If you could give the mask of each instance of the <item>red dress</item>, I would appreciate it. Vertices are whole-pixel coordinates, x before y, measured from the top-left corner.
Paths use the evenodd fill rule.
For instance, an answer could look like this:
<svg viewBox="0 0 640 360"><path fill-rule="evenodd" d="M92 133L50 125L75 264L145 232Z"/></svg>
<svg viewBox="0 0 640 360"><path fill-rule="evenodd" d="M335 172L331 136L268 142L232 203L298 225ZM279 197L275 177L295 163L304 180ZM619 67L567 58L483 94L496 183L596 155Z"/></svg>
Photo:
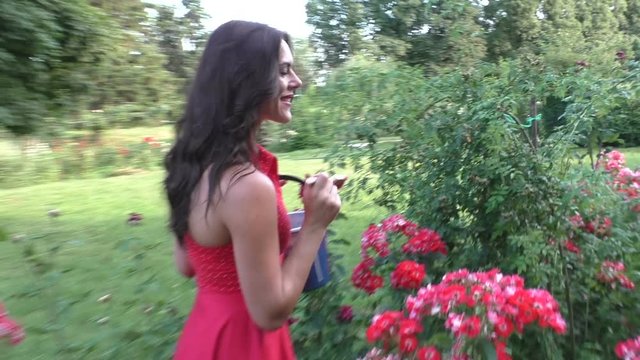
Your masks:
<svg viewBox="0 0 640 360"><path fill-rule="evenodd" d="M254 360L283 360L296 359L287 324L275 331L266 331L258 327L251 317L240 289L233 253L233 242L219 247L205 247L200 245L187 233L184 238L188 257L196 275L197 293L194 305L178 342L174 359L179 360ZM272 180L277 193L278 230L281 255L288 245L290 234L290 226L279 183L276 157L260 146L257 161L258 169Z"/></svg>

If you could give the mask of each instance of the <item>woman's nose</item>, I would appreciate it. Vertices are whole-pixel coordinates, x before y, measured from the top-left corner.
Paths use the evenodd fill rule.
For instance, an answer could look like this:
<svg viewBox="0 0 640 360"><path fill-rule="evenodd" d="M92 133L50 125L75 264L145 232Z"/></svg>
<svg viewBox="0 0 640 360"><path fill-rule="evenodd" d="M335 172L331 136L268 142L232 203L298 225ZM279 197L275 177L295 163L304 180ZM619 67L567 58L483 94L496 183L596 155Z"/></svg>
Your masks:
<svg viewBox="0 0 640 360"><path fill-rule="evenodd" d="M295 72L292 72L293 77L292 78L289 84L290 88L295 89L296 89L302 86L302 82L301 80Z"/></svg>

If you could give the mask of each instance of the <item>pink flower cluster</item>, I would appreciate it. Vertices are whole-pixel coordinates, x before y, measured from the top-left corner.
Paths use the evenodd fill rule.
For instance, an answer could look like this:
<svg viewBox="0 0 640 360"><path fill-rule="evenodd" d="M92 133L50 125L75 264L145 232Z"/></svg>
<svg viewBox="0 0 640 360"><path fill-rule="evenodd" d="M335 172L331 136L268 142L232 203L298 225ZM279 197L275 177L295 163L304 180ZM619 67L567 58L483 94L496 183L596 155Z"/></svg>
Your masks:
<svg viewBox="0 0 640 360"><path fill-rule="evenodd" d="M354 286L370 294L374 293L384 285L384 278L380 275L375 273L373 269L376 265L376 258L387 258L393 250L389 241L390 235L399 235L407 240L400 248L404 254L423 255L434 253L447 254L447 249L439 234L433 230L426 228L420 228L414 223L408 220L398 213L385 219L379 224L372 224L362 233L361 246L361 262L354 268L351 279ZM425 266L414 261L406 260L398 264L391 275L391 283L394 288L407 289L416 289L420 287L426 275Z"/></svg>
<svg viewBox="0 0 640 360"><path fill-rule="evenodd" d="M394 288L405 289L417 289L421 286L426 274L425 266L410 260L406 260L399 263L391 275L391 283Z"/></svg>
<svg viewBox="0 0 640 360"><path fill-rule="evenodd" d="M143 142L153 147L160 147L161 145L161 143L151 136L146 136L143 138Z"/></svg>
<svg viewBox="0 0 640 360"><path fill-rule="evenodd" d="M352 306L346 305L342 305L339 309L337 316L336 314L336 319L340 322L344 323L348 323L352 321L354 317L353 309Z"/></svg>
<svg viewBox="0 0 640 360"><path fill-rule="evenodd" d="M598 237L603 238L607 237L611 235L611 229L613 224L612 220L608 217L596 217L590 221L585 221L580 214L576 214L568 219L575 230L580 230L592 234L596 235Z"/></svg>
<svg viewBox="0 0 640 360"><path fill-rule="evenodd" d="M376 254L380 257L385 257L390 255L390 251L389 244L387 240L387 236L385 231L379 226L372 223L365 231L362 235L361 242L361 255L364 259L368 258L369 249L373 249Z"/></svg>
<svg viewBox="0 0 640 360"><path fill-rule="evenodd" d="M415 296L408 296L405 305L407 317L400 311L388 311L376 316L367 331L367 338L369 342L383 341L385 351L396 345L401 355L411 354L419 350L417 335L422 332L421 320L426 316L439 316L445 319L444 327L451 331L455 340L452 350L452 359L464 359L468 358L465 348L467 340L483 337L493 342L499 359L511 359L507 347L507 341L514 332L521 334L526 326L536 324L543 328L548 328L559 334L565 334L567 325L559 310L559 304L548 291L540 289L526 289L522 278L516 275L505 276L496 269L486 272L469 272L466 268L445 275L441 283L421 288Z"/></svg>
<svg viewBox="0 0 640 360"><path fill-rule="evenodd" d="M439 351L433 346L429 346L427 347L421 347L416 351L414 359L419 360L441 360L441 355ZM403 358L397 354L387 354L382 350L378 348L372 348L366 355L366 356L360 360L400 360Z"/></svg>
<svg viewBox="0 0 640 360"><path fill-rule="evenodd" d="M625 340L618 343L615 348L615 353L619 359L628 360L636 360L640 359L640 336Z"/></svg>
<svg viewBox="0 0 640 360"><path fill-rule="evenodd" d="M625 159L623 154L615 150L607 153L599 162L598 167L602 166L606 172L610 173L613 177L612 187L623 196L626 201L640 200L640 170L634 171L625 166ZM640 202L635 202L635 204L631 207L633 211L640 212Z"/></svg>
<svg viewBox="0 0 640 360"><path fill-rule="evenodd" d="M597 216L586 222L580 214L575 214L568 219L572 227L572 231L569 237L564 244L565 248L572 253L579 254L581 253L581 249L577 243L581 232L592 234L599 238L604 239L612 235L611 234L613 225L611 218L607 217L601 217Z"/></svg>
<svg viewBox="0 0 640 360"><path fill-rule="evenodd" d="M9 317L3 305L0 302L0 339L4 338L8 338L8 340L12 345L16 345L23 341L25 336L24 330L19 324Z"/></svg>
<svg viewBox="0 0 640 360"><path fill-rule="evenodd" d="M625 266L624 263L620 262L604 261L601 265L600 271L597 275L598 280L606 284L610 284L614 289L618 282L622 287L629 289L635 289L635 284L624 274L625 270Z"/></svg>
<svg viewBox="0 0 640 360"><path fill-rule="evenodd" d="M418 347L419 343L416 336L424 330L419 320L405 318L402 312L398 311L387 311L374 317L371 325L366 331L367 340L372 343L379 341L384 343L385 353L389 350L391 346L397 344L401 355L406 355L415 354L418 359L440 359L441 355L434 346ZM402 359L397 355L389 355L385 356L381 350L375 348L368 353L365 359Z"/></svg>
<svg viewBox="0 0 640 360"><path fill-rule="evenodd" d="M384 285L384 281L383 277L374 273L371 269L375 264L375 260L372 258L366 258L357 265L354 269L352 273L352 283L355 287L363 290L370 295L376 292L380 288Z"/></svg>
<svg viewBox="0 0 640 360"><path fill-rule="evenodd" d="M416 224L404 218L404 216L400 214L394 214L383 220L380 227L381 227L383 231L396 233L400 232L407 236L413 236L417 232L418 228Z"/></svg>
<svg viewBox="0 0 640 360"><path fill-rule="evenodd" d="M505 342L514 331L522 333L524 327L537 321L538 325L544 328L549 328L562 335L566 330L566 324L559 311L559 305L547 290L524 288L524 280L516 275L504 276L496 269L486 272L471 273L464 268L455 272L446 274L440 284L420 289L416 296L408 296L406 306L411 318L433 315L447 315L446 327L451 330L456 338L462 337L475 338L481 334L481 328L490 338ZM486 318L482 319L476 315L467 316L463 310L472 310L472 314L484 314Z"/></svg>
<svg viewBox="0 0 640 360"><path fill-rule="evenodd" d="M626 161L624 155L615 149L604 154L604 156L599 155L599 159L597 167L603 167L606 172L614 173L614 174L621 170L624 166Z"/></svg>
<svg viewBox="0 0 640 360"><path fill-rule="evenodd" d="M416 254L425 255L431 253L440 253L447 256L447 249L439 234L431 229L425 228L417 231L402 247L403 252L409 254Z"/></svg>

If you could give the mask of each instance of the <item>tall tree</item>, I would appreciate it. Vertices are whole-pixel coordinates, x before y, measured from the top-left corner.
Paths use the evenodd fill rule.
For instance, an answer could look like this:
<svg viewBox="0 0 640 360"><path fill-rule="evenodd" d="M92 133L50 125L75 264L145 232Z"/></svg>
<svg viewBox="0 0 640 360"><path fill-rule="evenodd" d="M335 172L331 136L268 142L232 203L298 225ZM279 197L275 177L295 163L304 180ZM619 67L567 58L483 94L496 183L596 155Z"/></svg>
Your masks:
<svg viewBox="0 0 640 360"><path fill-rule="evenodd" d="M628 0L613 0L610 9L616 19L617 25L618 30L623 30L628 28L627 19L626 14L627 16Z"/></svg>
<svg viewBox="0 0 640 360"><path fill-rule="evenodd" d="M488 41L489 46L488 51L491 59L495 59L513 57L523 53L533 53L538 52L540 44L541 28L541 24L538 12L540 5L540 0L489 0L485 8L485 21L489 30Z"/></svg>
<svg viewBox="0 0 640 360"><path fill-rule="evenodd" d="M626 27L621 30L625 31L630 34L635 34L636 36L640 36L640 0L628 0L626 14Z"/></svg>
<svg viewBox="0 0 640 360"><path fill-rule="evenodd" d="M601 0L597 1L583 0L576 0L576 16L581 23L585 38L595 41L605 41L617 32L619 27L618 20L612 11L614 0Z"/></svg>
<svg viewBox="0 0 640 360"><path fill-rule="evenodd" d="M173 7L161 5L147 5L157 12L150 23L149 30L151 36L162 52L167 58L165 68L181 79L188 81L193 75L199 55L206 44L208 34L203 25L203 21L207 16L200 4L200 0L183 0L183 4L188 11L181 17L176 16Z"/></svg>
<svg viewBox="0 0 640 360"><path fill-rule="evenodd" d="M542 13L544 17L545 27L545 32L554 32L547 37L554 37L558 35L575 34L580 33L581 29L581 25L576 16L576 4L575 0L546 0L542 2Z"/></svg>
<svg viewBox="0 0 640 360"><path fill-rule="evenodd" d="M380 52L383 56L403 60L411 60L408 55L411 54L412 39L424 32L424 28L427 23L426 13L427 3L422 0L374 0L365 2L365 9L368 22L373 25L373 29L372 38L379 48Z"/></svg>
<svg viewBox="0 0 640 360"><path fill-rule="evenodd" d="M636 60L640 60L640 0L628 0L628 3L626 15L627 22L626 23L627 27L622 29L624 31L632 37L631 42L631 47L635 55Z"/></svg>
<svg viewBox="0 0 640 360"><path fill-rule="evenodd" d="M351 56L364 48L364 39L371 30L372 24L368 24L364 14L365 10L361 0L309 0L306 5L307 17L307 23L315 27L310 37L312 45L316 48L320 56L319 62L329 67L334 67L344 62Z"/></svg>
<svg viewBox="0 0 640 360"><path fill-rule="evenodd" d="M110 15L113 19L117 21L119 25L126 29L133 31L142 31L143 26L142 25L146 19L146 15L144 11L145 6L141 0L89 0L89 4L95 7L102 9L105 13Z"/></svg>
<svg viewBox="0 0 640 360"><path fill-rule="evenodd" d="M433 70L445 67L466 66L485 56L485 42L483 36L483 30L479 23L481 12L481 4L467 0L444 1L440 0L312 0L307 3L308 22L315 27L311 40L322 55L321 62L333 68L354 54L363 52L371 54L380 59L396 59L413 65L417 65Z"/></svg>
<svg viewBox="0 0 640 360"><path fill-rule="evenodd" d="M42 122L45 116L63 111L76 103L78 96L86 92L91 82L88 72L99 60L103 55L101 48L106 33L104 16L84 0L52 1L38 3L27 0L5 0L0 3L0 94L0 125L15 133L23 134L35 131Z"/></svg>
<svg viewBox="0 0 640 360"><path fill-rule="evenodd" d="M136 104L142 106L146 106L175 97L177 87L176 80L169 71L164 69L163 65L168 64L180 66L172 63L172 59L165 56L150 36L147 24L147 17L144 4L139 0L98 1L93 0L93 4L101 9L110 16L110 25L113 30L108 33L108 41L101 47L105 54L101 66L94 68L91 72L94 82L88 94L91 100L90 107L94 109L125 104Z"/></svg>
<svg viewBox="0 0 640 360"><path fill-rule="evenodd" d="M575 0L546 0L542 2L542 27L543 55L546 60L547 64L555 67L564 68L575 65L576 61L582 61L586 60L584 55L585 49L585 40L582 31L582 25L576 16L576 7Z"/></svg>
<svg viewBox="0 0 640 360"><path fill-rule="evenodd" d="M407 57L407 63L414 65L419 65L431 70L436 71L449 68L464 69L469 67L477 61L484 58L486 54L486 44L484 30L479 21L482 14L482 7L467 0L431 1L426 13L427 17L426 21L428 25L426 30L410 33L411 48Z"/></svg>
<svg viewBox="0 0 640 360"><path fill-rule="evenodd" d="M182 22L185 29L186 36L194 49L203 49L206 43L208 33L205 29L203 22L205 20L209 17L201 6L201 0L182 0L182 4L188 10L182 18Z"/></svg>
<svg viewBox="0 0 640 360"><path fill-rule="evenodd" d="M182 45L182 42L186 35L182 20L174 15L174 8L167 6L156 6L157 15L154 20L151 32L160 49L167 59L165 64L165 68L173 73L180 78L187 78L187 54Z"/></svg>

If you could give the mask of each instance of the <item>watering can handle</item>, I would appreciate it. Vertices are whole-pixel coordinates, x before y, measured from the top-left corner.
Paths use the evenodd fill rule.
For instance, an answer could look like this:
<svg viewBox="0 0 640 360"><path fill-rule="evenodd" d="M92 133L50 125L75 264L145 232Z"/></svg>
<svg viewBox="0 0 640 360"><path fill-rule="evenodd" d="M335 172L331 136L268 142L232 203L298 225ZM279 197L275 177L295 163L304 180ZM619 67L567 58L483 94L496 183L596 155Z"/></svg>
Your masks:
<svg viewBox="0 0 640 360"><path fill-rule="evenodd" d="M280 181L293 181L299 183L301 186L304 185L307 180L293 175L282 174L278 176ZM334 184L338 189L342 188L347 178L346 176L342 175L337 175L332 177ZM312 177L308 182L308 184L313 184L316 179Z"/></svg>
<svg viewBox="0 0 640 360"><path fill-rule="evenodd" d="M279 179L282 180L289 181L293 181L298 183L302 185L304 184L304 180L301 178L291 175L281 174L280 176L279 174Z"/></svg>

